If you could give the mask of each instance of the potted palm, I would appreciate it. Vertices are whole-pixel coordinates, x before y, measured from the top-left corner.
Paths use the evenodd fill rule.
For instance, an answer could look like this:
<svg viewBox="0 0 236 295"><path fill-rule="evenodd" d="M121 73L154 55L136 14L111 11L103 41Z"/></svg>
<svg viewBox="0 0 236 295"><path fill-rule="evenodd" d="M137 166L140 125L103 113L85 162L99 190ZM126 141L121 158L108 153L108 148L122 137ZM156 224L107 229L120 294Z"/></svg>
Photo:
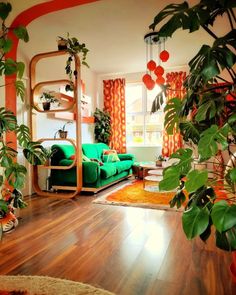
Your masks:
<svg viewBox="0 0 236 295"><path fill-rule="evenodd" d="M74 37L70 37L68 32L67 37L63 38L65 37L58 36L58 49L61 50L65 50L68 52L69 56L66 62L66 64L65 71L69 78L70 83L66 85L65 90L68 91L73 91L74 87L73 78L73 74L76 78L77 76L77 70L72 68L72 63L74 59L74 55L76 54L80 54L82 55L82 59L81 63L86 66L89 67L89 66L86 61L87 54L89 50L86 47L85 43L80 43L78 39Z"/></svg>
<svg viewBox="0 0 236 295"><path fill-rule="evenodd" d="M56 103L57 102L59 106L59 101L55 96L53 91L45 91L41 94L40 99L41 100L43 107L44 111L46 111L50 110L51 105L52 103Z"/></svg>
<svg viewBox="0 0 236 295"><path fill-rule="evenodd" d="M18 125L16 116L10 110L6 110L5 107L0 107L0 164L1 168L0 177L0 238L2 233L12 230L17 224L17 218L15 215L15 209L20 208L24 208L26 204L23 199L20 189L24 186L27 170L25 166L18 163L16 158L17 154L17 150L9 146L5 136L7 132L13 132L16 134L18 141L18 145L23 149L23 153L26 159L33 165L42 164L45 160L45 152L43 146L36 142L32 142L29 128L23 124L22 125ZM1 25L0 40L0 53L1 69L0 76L16 74L18 78L14 83L17 93L23 100L25 92L25 88L21 79L23 76L25 65L21 62L17 62L11 59L5 58L6 53L10 51L12 46L12 42L8 37L8 31L13 30L17 38L25 41L26 43L29 39L27 30L22 26L11 28L5 26L5 21L12 9L11 3L0 2L0 18Z"/></svg>
<svg viewBox="0 0 236 295"><path fill-rule="evenodd" d="M149 27L154 30L159 25L157 33L160 37L170 38L177 29L188 29L191 34L201 28L213 38L212 46L203 44L196 55L189 63L189 73L185 82L187 93L182 101L176 97L168 101L165 110L165 126L168 133L172 134L174 127L178 129L186 142L190 142L194 147L180 149L171 155L177 162L164 170L164 177L160 184L160 189L167 190L177 189L177 193L169 204L180 207L187 198L187 203L182 218L183 229L188 239L192 239L199 236L205 242L214 230L216 246L227 251L236 251L236 240L235 236L236 226L236 196L235 192L236 174L235 155L233 151L236 143L236 96L235 92L236 82L235 64L236 60L236 43L235 38L236 30L235 1L206 0L198 3L191 8L187 2L179 4L171 4L167 6L156 15L153 22ZM198 164L213 158L223 151L228 154L228 159L231 159L232 165L228 167L224 162L219 164L225 172L223 178L219 179L216 173L214 179L208 179L208 169L197 170L193 168L194 155L194 148L198 152ZM224 16L229 24L229 31L222 36L217 36L217 32L213 31L215 22L218 16ZM154 111L158 110L157 101L161 102L161 96L157 96L153 105ZM228 74L228 79L221 73L225 70ZM236 265L231 267L236 277ZM221 191L217 188L216 183L221 185Z"/></svg>
<svg viewBox="0 0 236 295"><path fill-rule="evenodd" d="M69 121L65 123L62 127L63 128L61 128L55 133L54 137L55 139L58 133L60 135L58 136L62 139L66 139L68 134L68 130L67 132L66 127L69 123L70 124L74 123L71 121Z"/></svg>

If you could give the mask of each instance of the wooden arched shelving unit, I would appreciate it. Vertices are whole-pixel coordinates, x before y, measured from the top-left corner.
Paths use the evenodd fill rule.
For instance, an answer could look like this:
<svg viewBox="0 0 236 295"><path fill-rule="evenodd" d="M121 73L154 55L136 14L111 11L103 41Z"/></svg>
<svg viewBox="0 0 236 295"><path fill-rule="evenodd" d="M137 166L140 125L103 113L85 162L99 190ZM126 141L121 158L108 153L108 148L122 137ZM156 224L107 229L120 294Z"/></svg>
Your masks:
<svg viewBox="0 0 236 295"><path fill-rule="evenodd" d="M81 88L80 65L80 61L78 56L74 55L75 70L77 71L77 76L73 79L74 86L73 97L71 96L63 95L64 100L65 99L69 101L65 109L55 109L47 111L41 110L35 103L35 96L38 95L40 89L45 86L56 85L70 82L67 80L57 80L41 81L40 83L36 83L36 70L37 64L40 60L68 54L66 51L53 51L51 52L41 53L35 56L31 59L30 66L30 102L31 106L30 117L30 126L33 140L38 140L42 143L45 141L67 141L75 147L75 159L71 166L49 166L43 165L33 166L33 187L35 191L38 195L48 197L67 198L72 198L80 192L82 188L82 161L81 138ZM39 114L42 113L55 113L64 112L67 111L73 111L76 115L76 139L63 139L45 138L37 139L34 130L35 130L33 125L35 112ZM53 192L45 191L41 189L38 183L38 177L39 169L58 169L65 170L76 166L77 182L77 186L73 187L61 186L58 188L61 190L57 193Z"/></svg>

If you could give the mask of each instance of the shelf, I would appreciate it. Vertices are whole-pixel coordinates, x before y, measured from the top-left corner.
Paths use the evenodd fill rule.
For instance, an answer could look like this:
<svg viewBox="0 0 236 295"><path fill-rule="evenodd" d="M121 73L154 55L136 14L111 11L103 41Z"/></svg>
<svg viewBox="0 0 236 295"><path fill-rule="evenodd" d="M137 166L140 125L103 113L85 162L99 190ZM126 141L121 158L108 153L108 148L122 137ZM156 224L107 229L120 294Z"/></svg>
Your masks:
<svg viewBox="0 0 236 295"><path fill-rule="evenodd" d="M58 112L54 114L54 117L58 119L59 119L72 120L70 121L76 120L76 115L74 113L70 112ZM86 123L88 124L93 123L95 122L95 118L91 116L89 117L82 117L81 119L81 123Z"/></svg>

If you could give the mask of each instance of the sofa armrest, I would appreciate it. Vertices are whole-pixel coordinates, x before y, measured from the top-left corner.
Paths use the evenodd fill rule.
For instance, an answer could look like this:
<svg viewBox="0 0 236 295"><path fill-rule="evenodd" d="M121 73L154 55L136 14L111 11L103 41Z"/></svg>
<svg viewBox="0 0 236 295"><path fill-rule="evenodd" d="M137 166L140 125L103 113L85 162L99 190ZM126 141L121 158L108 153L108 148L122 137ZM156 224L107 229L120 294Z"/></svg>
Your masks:
<svg viewBox="0 0 236 295"><path fill-rule="evenodd" d="M89 184L89 183L93 183L97 181L99 179L100 175L100 167L98 163L96 162L84 162L86 161L82 162L83 172L83 182Z"/></svg>
<svg viewBox="0 0 236 295"><path fill-rule="evenodd" d="M134 162L134 155L132 154L118 154L118 156L121 161L124 160L133 160Z"/></svg>

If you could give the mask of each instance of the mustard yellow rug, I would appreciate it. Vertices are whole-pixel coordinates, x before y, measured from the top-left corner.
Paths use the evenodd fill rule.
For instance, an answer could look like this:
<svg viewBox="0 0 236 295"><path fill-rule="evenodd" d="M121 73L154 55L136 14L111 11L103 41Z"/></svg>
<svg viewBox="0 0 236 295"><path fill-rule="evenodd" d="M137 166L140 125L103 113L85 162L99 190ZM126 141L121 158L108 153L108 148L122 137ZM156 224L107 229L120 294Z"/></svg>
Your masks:
<svg viewBox="0 0 236 295"><path fill-rule="evenodd" d="M89 285L73 281L42 276L0 276L0 295L115 295L115 294Z"/></svg>
<svg viewBox="0 0 236 295"><path fill-rule="evenodd" d="M98 198L93 201L93 203L102 204L107 204L124 206L128 206L158 209L167 210L182 211L183 209L170 208L169 202L175 194L175 192L159 192L154 189L151 191L144 190L143 185L143 180L135 180L131 183L126 184L110 193Z"/></svg>

